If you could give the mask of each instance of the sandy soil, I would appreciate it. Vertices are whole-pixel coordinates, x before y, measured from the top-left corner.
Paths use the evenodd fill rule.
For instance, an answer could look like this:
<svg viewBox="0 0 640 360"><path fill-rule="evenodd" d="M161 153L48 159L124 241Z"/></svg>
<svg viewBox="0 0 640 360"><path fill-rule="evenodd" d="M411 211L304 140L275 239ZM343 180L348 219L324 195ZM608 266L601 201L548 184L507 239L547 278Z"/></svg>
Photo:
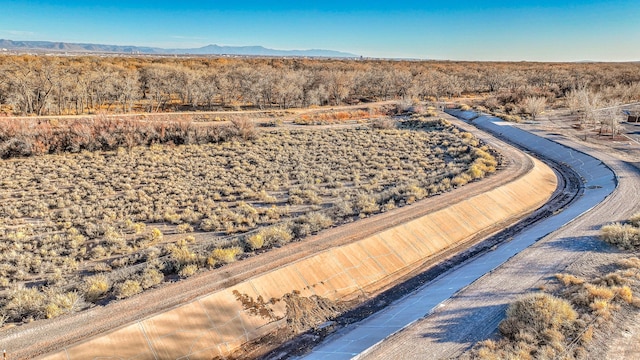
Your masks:
<svg viewBox="0 0 640 360"><path fill-rule="evenodd" d="M606 266L621 258L630 256L607 245L597 238L599 228L607 222L624 220L640 209L637 199L640 192L640 171L636 165L640 159L640 146L630 139L614 142L588 132L585 142L584 132L575 131L571 126L572 122L565 112L551 112L537 123L521 125L526 129L590 154L603 161L615 171L619 180L619 185L612 195L589 212L520 253L498 269L486 275L448 301L433 313L398 333L362 357L368 359L388 359L392 358L415 359L431 358L436 359L455 358L468 349L476 342L495 335L498 323L503 319L506 307L521 294L544 287L557 272L567 272L580 275L595 274L601 266ZM637 357L640 352L638 342L640 338L639 313L621 313L616 320L626 326L615 326L595 334L593 344L589 350L589 359L625 359Z"/></svg>
<svg viewBox="0 0 640 360"><path fill-rule="evenodd" d="M349 224L324 231L317 235L299 242L208 272L197 275L187 280L165 285L135 297L105 306L99 306L84 312L50 320L40 321L6 330L0 333L0 342L7 351L10 359L22 359L31 358L51 352L77 342L146 317L175 307L217 290L231 286L253 276L269 271L295 260L309 256L324 249L345 244L368 236L384 229L424 215L475 194L481 193L512 180L528 171L532 165L530 161L518 151L486 135L478 133L479 137L499 148L504 158L504 166L500 172L481 181L469 184L458 190ZM432 261L441 261L453 253L447 253ZM478 239L489 234L479 234ZM434 265L430 262L425 267Z"/></svg>

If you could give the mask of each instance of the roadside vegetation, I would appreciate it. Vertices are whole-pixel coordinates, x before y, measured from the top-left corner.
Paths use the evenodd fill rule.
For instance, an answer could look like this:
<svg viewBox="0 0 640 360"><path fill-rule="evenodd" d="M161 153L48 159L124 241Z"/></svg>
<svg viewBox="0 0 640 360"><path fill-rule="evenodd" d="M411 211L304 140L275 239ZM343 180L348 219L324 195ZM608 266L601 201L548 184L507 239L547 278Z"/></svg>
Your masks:
<svg viewBox="0 0 640 360"><path fill-rule="evenodd" d="M490 95L470 102L475 110L490 113L507 121L520 122L527 119L536 120L541 113L550 108L569 109L570 118L575 121L574 128L590 132L615 138L620 132L620 122L625 121L626 117L620 110L620 106L625 104L636 103L640 101L640 85L635 83L627 85L619 85L602 88L591 88L583 85L565 92L561 98L555 98L542 94L521 94L515 98Z"/></svg>
<svg viewBox="0 0 640 360"><path fill-rule="evenodd" d="M606 329L612 326L616 313L626 308L635 311L640 307L640 259L631 257L611 266L616 269L592 279L587 279L569 274L556 274L558 287L554 294L543 292L525 295L507 307L506 317L499 325L500 338L480 342L463 357L469 359L580 359L587 358L587 347L592 344L595 332L599 329Z"/></svg>
<svg viewBox="0 0 640 360"><path fill-rule="evenodd" d="M608 243L624 250L637 251L640 247L640 213L637 213L629 219L627 223L619 223L619 222L603 226L601 230L601 238Z"/></svg>
<svg viewBox="0 0 640 360"><path fill-rule="evenodd" d="M587 278L570 274L556 274L555 283L549 284L547 291L523 295L520 299L509 305L505 318L499 325L500 337L480 342L463 357L469 359L578 359L587 358L587 349L591 345L596 331L606 331L616 323L616 314L624 310L637 312L640 307L640 259L632 255L608 266L609 270L594 278ZM640 214L636 214L629 220L629 224L616 224L604 226L601 230L601 237L608 242L623 249L638 250L637 236L640 225Z"/></svg>
<svg viewBox="0 0 640 360"><path fill-rule="evenodd" d="M73 152L8 159L0 162L0 315L7 323L54 317L98 304L135 295L161 283L191 276L204 269L216 268L258 252L299 240L326 228L410 204L423 198L445 192L496 171L497 161L493 151L468 133L460 131L444 120L419 116L398 123L391 119L375 121L385 126L365 125L347 128L307 129L265 128L257 131L247 124L232 124L228 130L234 135L212 141L195 136L195 140L165 141L164 145L148 140L150 128L157 132L157 124L116 127L124 129L123 138L140 136L141 140L109 150L88 136L87 148L74 148ZM188 140L190 132L202 130L187 124L177 124L178 133ZM119 134L106 131L104 135L119 138ZM60 134L78 134L60 128Z"/></svg>

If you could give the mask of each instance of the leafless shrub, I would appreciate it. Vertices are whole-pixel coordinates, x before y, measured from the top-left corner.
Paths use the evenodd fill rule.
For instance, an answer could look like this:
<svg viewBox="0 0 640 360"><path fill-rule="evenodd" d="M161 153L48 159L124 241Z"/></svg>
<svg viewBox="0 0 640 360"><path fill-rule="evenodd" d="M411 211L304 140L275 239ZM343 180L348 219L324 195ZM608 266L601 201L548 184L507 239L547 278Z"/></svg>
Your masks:
<svg viewBox="0 0 640 360"><path fill-rule="evenodd" d="M94 302L99 299L103 296L109 291L111 287L109 281L107 277L103 275L95 275L90 277L84 278L83 285L80 289L84 295L85 299L88 301Z"/></svg>
<svg viewBox="0 0 640 360"><path fill-rule="evenodd" d="M488 97L483 100L483 105L491 111L494 111L500 107L500 104L497 98L492 96L490 97Z"/></svg>
<svg viewBox="0 0 640 360"><path fill-rule="evenodd" d="M601 228L601 233L600 235L603 240L615 246L628 250L637 249L640 244L640 230L639 228L629 224L613 223L615 224L606 225Z"/></svg>
<svg viewBox="0 0 640 360"><path fill-rule="evenodd" d="M522 122L522 120L520 116L516 115L502 114L498 114L498 117L506 121L511 122L518 123Z"/></svg>
<svg viewBox="0 0 640 360"><path fill-rule="evenodd" d="M257 133L255 128L255 124L250 120L246 118L235 118L231 120L234 129L241 138L245 140L249 140L255 138Z"/></svg>
<svg viewBox="0 0 640 360"><path fill-rule="evenodd" d="M234 262L237 260L238 256L242 254L243 252L242 248L238 247L231 247L229 248L217 248L212 251L210 255L211 258L215 259L217 263L225 264Z"/></svg>
<svg viewBox="0 0 640 360"><path fill-rule="evenodd" d="M143 291L143 287L141 285L139 281L133 280L126 280L122 283L116 284L114 287L115 292L115 296L119 299L127 298L140 293Z"/></svg>
<svg viewBox="0 0 640 360"><path fill-rule="evenodd" d="M333 224L333 220L328 216L322 213L317 212L313 212L308 214L297 219L292 227L294 233L296 237L304 237L321 230L327 228Z"/></svg>
<svg viewBox="0 0 640 360"><path fill-rule="evenodd" d="M19 287L11 292L10 296L7 303L4 307L4 310L9 318L15 321L25 319L30 317L35 319L40 318L44 315L44 308L46 299L46 295L34 288L29 288Z"/></svg>
<svg viewBox="0 0 640 360"><path fill-rule="evenodd" d="M637 307L640 302L633 292L640 287L640 278L637 273L640 268L640 260L632 256L621 262L611 272L605 273L590 280L569 274L557 274L556 278L562 286L555 296L543 293L529 294L510 305L505 319L498 325L503 338L480 342L469 352L465 354L464 359L529 358L583 358L585 354L585 345L591 341L596 330L609 330L614 313L623 307Z"/></svg>
<svg viewBox="0 0 640 360"><path fill-rule="evenodd" d="M535 97L529 96L524 99L523 103L523 107L524 111L530 115L535 120L538 115L544 111L546 106L547 100L545 97Z"/></svg>
<svg viewBox="0 0 640 360"><path fill-rule="evenodd" d="M48 302L44 309L46 319L47 318L53 318L67 313L74 312L80 309L82 305L82 300L77 292L70 292L64 293L54 292L50 294L49 293Z"/></svg>
<svg viewBox="0 0 640 360"><path fill-rule="evenodd" d="M198 270L198 265L194 264L190 264L180 269L179 273L177 274L183 278L186 278L191 276L195 274Z"/></svg>
<svg viewBox="0 0 640 360"><path fill-rule="evenodd" d="M259 232L258 232L247 237L246 241L247 245L249 248L249 250L257 250L261 249L264 245L264 235Z"/></svg>
<svg viewBox="0 0 640 360"><path fill-rule="evenodd" d="M260 230L258 233L262 239L264 246L270 246L283 245L289 242L293 239L293 235L289 229L284 223L280 225L273 226Z"/></svg>
<svg viewBox="0 0 640 360"><path fill-rule="evenodd" d="M147 267L143 272L140 277L140 284L143 289L147 289L152 287L163 282L164 278L164 274L159 270L153 267Z"/></svg>
<svg viewBox="0 0 640 360"><path fill-rule="evenodd" d="M389 118L377 118L379 119L374 119L371 123L372 128L377 129L392 129L396 127L396 123L393 119Z"/></svg>
<svg viewBox="0 0 640 360"><path fill-rule="evenodd" d="M518 340L527 338L530 336L536 339L540 339L544 338L543 334L553 331L557 331L557 336L562 336L562 338L552 340L549 342L562 341L565 337L573 332L578 314L568 301L544 293L527 295L510 305L507 310L506 319L501 322L499 328L501 333L512 340ZM531 344L534 345L544 345L542 344Z"/></svg>
<svg viewBox="0 0 640 360"><path fill-rule="evenodd" d="M15 132L0 131L0 157L5 158L69 152L76 153L83 151L112 150L119 148L131 148L135 146L167 143L176 145L189 144L199 144L226 141L236 136L246 140L253 139L257 133L252 122L246 119L234 119L231 128L215 124L206 126L195 126L189 121L178 120L143 122L132 119L121 119L102 116L94 119L84 119L74 120L52 127L50 122L42 122L35 125L31 124L31 120L16 120L0 119L0 128L4 126L16 128Z"/></svg>

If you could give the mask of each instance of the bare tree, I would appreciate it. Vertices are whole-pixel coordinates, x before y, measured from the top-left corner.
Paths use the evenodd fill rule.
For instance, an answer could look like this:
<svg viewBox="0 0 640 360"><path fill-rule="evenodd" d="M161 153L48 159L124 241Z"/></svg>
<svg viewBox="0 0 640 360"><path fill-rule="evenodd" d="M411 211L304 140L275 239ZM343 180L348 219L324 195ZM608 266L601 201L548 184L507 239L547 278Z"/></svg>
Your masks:
<svg viewBox="0 0 640 360"><path fill-rule="evenodd" d="M538 115L542 113L545 109L547 100L545 97L534 97L530 96L525 98L523 104L524 109L526 113L530 114L534 121Z"/></svg>
<svg viewBox="0 0 640 360"><path fill-rule="evenodd" d="M206 104L208 110L212 109L214 101L218 95L218 89L216 81L216 74L201 72L194 78L191 91L192 95L192 105L195 109L198 103Z"/></svg>
<svg viewBox="0 0 640 360"><path fill-rule="evenodd" d="M597 120L600 125L600 134L605 134L610 132L613 139L618 134L621 127L620 124L624 119L623 114L620 109L619 104L615 102L608 102L604 108L596 110L596 116Z"/></svg>
<svg viewBox="0 0 640 360"><path fill-rule="evenodd" d="M255 100L253 104L262 108L266 106L270 106L276 101L277 93L277 87L279 78L281 78L281 74L278 74L276 70L272 68L264 67L266 68L259 69L256 75L258 80L257 83L259 99L260 99L258 104Z"/></svg>
<svg viewBox="0 0 640 360"><path fill-rule="evenodd" d="M94 110L93 111L101 109L105 105L109 106L114 97L114 85L113 81L118 75L115 69L107 64L103 64L98 66L87 73L88 79L88 87L89 111Z"/></svg>
<svg viewBox="0 0 640 360"><path fill-rule="evenodd" d="M444 90L445 94L450 97L457 96L459 97L462 93L464 88L464 80L459 76L450 74L446 74L443 78L443 82Z"/></svg>
<svg viewBox="0 0 640 360"><path fill-rule="evenodd" d="M248 102L255 106L259 106L262 98L262 92L259 85L260 79L260 74L256 69L249 66L243 66L232 70L227 73L227 77L232 84L232 87L237 94L236 99L234 99L245 103Z"/></svg>
<svg viewBox="0 0 640 360"><path fill-rule="evenodd" d="M301 104L303 96L303 87L305 83L304 73L292 71L287 71L281 76L279 76L279 80L276 84L276 90L279 96L279 104L283 109Z"/></svg>
<svg viewBox="0 0 640 360"><path fill-rule="evenodd" d="M176 86L174 81L175 79L172 74L175 70L171 67L163 64L154 64L140 70L141 84L143 88L144 98L149 100L148 112L158 112L164 109L171 99L171 92Z"/></svg>
<svg viewBox="0 0 640 360"><path fill-rule="evenodd" d="M307 97L308 105L324 105L328 103L330 97L329 92L324 84L322 83L308 91Z"/></svg>
<svg viewBox="0 0 640 360"><path fill-rule="evenodd" d="M474 94L493 92L492 108L504 107L510 114L529 97L566 98L568 106L579 115L583 126L601 125L594 112L603 100L629 102L640 100L640 75L636 64L613 65L597 64L554 64L423 62L393 62L376 60L355 62L288 59L161 59L113 57L72 57L0 56L0 102L14 113L33 114L81 114L98 110L130 112L135 104L144 104L148 111L164 111L171 105L177 109L189 105L194 108L234 105L271 106L284 107L318 105L340 105L351 99L381 100L395 98L424 100L467 93Z"/></svg>
<svg viewBox="0 0 640 360"><path fill-rule="evenodd" d="M507 87L510 80L509 78L509 74L504 71L498 71L494 70L490 70L481 76L484 78L484 85L488 88L489 92L494 93L502 88Z"/></svg>
<svg viewBox="0 0 640 360"><path fill-rule="evenodd" d="M333 101L333 105L338 105L349 95L353 81L353 74L342 71L336 70L327 74L326 82L327 88L329 92L330 97Z"/></svg>
<svg viewBox="0 0 640 360"><path fill-rule="evenodd" d="M566 95L567 104L572 112L579 114L580 123L582 127L597 124L596 111L601 104L601 99L600 94L591 91L585 87L581 87L572 90Z"/></svg>
<svg viewBox="0 0 640 360"><path fill-rule="evenodd" d="M446 82L445 75L439 71L427 71L429 72L420 73L416 76L413 87L412 92L417 95L420 99L425 100L429 97L434 97L437 102L445 92Z"/></svg>
<svg viewBox="0 0 640 360"><path fill-rule="evenodd" d="M138 74L136 70L129 70L123 69L119 71L117 78L113 78L115 95L122 108L122 112L127 113L132 111L135 100L139 97L138 92L139 87L138 84Z"/></svg>
<svg viewBox="0 0 640 360"><path fill-rule="evenodd" d="M56 76L54 60L37 58L26 57L18 61L12 61L7 64L7 70L10 75L7 82L9 90L7 98L7 102L11 104L13 109L24 114L33 114L42 115L47 108L51 100L51 96L56 86Z"/></svg>
<svg viewBox="0 0 640 360"><path fill-rule="evenodd" d="M0 67L0 108L4 102L5 104L8 94L8 88L7 81L8 83L7 75L7 71Z"/></svg>
<svg viewBox="0 0 640 360"><path fill-rule="evenodd" d="M210 79L212 84L216 88L210 90L214 94L208 93L211 96L207 98L212 100L217 95L220 101L220 105L225 106L229 99L233 99L239 97L238 90L234 85L234 84L229 78L224 70L221 70L220 73L212 74ZM212 101L208 102L211 108Z"/></svg>
<svg viewBox="0 0 640 360"><path fill-rule="evenodd" d="M413 76L409 71L396 71L398 70L392 72L393 90L395 96L401 99L405 99L410 96L410 90L412 86L412 82Z"/></svg>

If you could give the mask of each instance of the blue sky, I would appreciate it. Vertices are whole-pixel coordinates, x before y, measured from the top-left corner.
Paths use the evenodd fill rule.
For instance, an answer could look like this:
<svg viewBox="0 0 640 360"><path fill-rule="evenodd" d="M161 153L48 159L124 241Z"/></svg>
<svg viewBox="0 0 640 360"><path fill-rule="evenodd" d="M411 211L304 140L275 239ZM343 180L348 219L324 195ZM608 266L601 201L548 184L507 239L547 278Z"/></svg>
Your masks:
<svg viewBox="0 0 640 360"><path fill-rule="evenodd" d="M563 61L595 60L600 61L640 61L640 0L550 1L481 1L374 1L249 1L197 1L185 0L163 1L0 1L0 38L15 40L39 40L185 48L209 45L258 45L279 49L303 49L318 48L345 51L365 56L454 60Z"/></svg>

